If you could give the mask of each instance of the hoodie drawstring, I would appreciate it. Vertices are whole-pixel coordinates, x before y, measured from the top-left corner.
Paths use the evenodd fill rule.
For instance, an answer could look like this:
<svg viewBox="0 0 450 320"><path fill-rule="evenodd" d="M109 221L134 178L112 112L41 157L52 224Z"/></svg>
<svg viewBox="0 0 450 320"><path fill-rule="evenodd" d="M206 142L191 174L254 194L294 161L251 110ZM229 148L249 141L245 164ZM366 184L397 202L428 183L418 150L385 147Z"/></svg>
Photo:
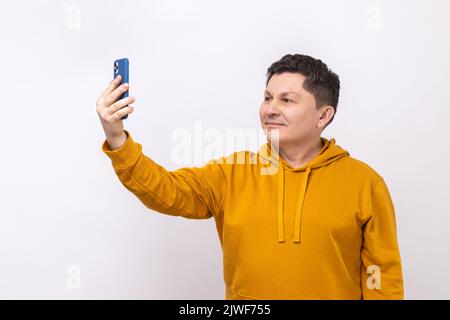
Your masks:
<svg viewBox="0 0 450 320"><path fill-rule="evenodd" d="M279 166L278 179L278 203L277 201L278 206L277 210L278 230L278 242L284 242L284 223L283 219L284 203L284 167L281 162Z"/></svg>
<svg viewBox="0 0 450 320"><path fill-rule="evenodd" d="M294 241L295 242L302 242L300 241L301 219L303 206L308 180L311 169L312 168L308 167L305 173L301 187L299 197L297 202L297 206L295 220Z"/></svg>
<svg viewBox="0 0 450 320"><path fill-rule="evenodd" d="M325 138L321 137L322 143L322 148L318 154L309 162L300 168L292 168L280 158L277 148L272 150L271 142L264 144L260 149L258 155L263 159L262 163L264 170L267 163L273 164L280 169L273 173L267 175L278 174L277 217L277 222L278 242L285 242L284 219L285 201L284 196L286 187L285 184L285 170L289 170L296 174L304 171L295 209L294 230L293 240L296 244L301 242L301 235L302 217L309 178L312 170L319 174L319 169L343 158L349 156L349 152L336 145L334 138L328 140ZM274 168L270 165L269 169Z"/></svg>
<svg viewBox="0 0 450 320"><path fill-rule="evenodd" d="M284 166L281 162L279 168L280 170L278 176L278 204L277 211L278 233L278 242L284 242L284 190L285 189L284 182ZM301 230L301 221L303 205L307 187L309 176L311 171L311 167L307 167L302 183L297 203L295 215L294 235L293 242L301 242L300 238Z"/></svg>

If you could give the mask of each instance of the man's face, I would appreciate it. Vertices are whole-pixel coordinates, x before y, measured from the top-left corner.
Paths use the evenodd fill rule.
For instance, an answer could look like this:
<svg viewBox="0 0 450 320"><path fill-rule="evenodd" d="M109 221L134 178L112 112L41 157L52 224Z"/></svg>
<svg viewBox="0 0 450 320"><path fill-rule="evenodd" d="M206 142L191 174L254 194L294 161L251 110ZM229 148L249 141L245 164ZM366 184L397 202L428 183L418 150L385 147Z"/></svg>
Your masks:
<svg viewBox="0 0 450 320"><path fill-rule="evenodd" d="M292 145L320 137L323 125L319 123L323 110L317 110L314 96L303 88L304 76L298 73L285 72L280 74L276 74L272 76L268 84L264 93L264 99L260 107L259 113L261 125L264 130L269 141L271 141L270 134L275 133L278 129L279 139L279 146L285 146Z"/></svg>

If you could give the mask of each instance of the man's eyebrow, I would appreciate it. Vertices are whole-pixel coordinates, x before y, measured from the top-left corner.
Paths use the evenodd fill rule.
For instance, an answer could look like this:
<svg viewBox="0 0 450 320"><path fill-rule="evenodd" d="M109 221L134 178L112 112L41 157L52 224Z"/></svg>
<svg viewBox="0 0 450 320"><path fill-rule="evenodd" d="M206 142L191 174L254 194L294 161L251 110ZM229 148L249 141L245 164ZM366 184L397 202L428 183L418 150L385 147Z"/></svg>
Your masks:
<svg viewBox="0 0 450 320"><path fill-rule="evenodd" d="M299 96L299 94L297 92L293 91L284 91L286 92L282 92L278 95L283 96L293 93L292 94ZM266 91L265 89L264 94L272 95L271 96L273 95L267 90Z"/></svg>

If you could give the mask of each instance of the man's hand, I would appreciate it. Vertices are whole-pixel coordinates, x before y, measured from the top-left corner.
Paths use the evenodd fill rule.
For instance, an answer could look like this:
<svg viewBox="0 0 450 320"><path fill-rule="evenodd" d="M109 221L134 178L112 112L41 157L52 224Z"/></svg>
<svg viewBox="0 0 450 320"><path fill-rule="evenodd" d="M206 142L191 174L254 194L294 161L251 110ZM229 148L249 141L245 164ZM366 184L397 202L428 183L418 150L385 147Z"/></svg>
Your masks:
<svg viewBox="0 0 450 320"><path fill-rule="evenodd" d="M96 110L100 118L101 122L106 138L111 149L112 150L120 148L126 140L127 136L124 130L123 122L121 118L125 115L133 112L134 108L130 104L135 101L135 97L129 97L116 101L120 96L130 88L127 82L119 86L121 78L120 74L111 82L96 101Z"/></svg>

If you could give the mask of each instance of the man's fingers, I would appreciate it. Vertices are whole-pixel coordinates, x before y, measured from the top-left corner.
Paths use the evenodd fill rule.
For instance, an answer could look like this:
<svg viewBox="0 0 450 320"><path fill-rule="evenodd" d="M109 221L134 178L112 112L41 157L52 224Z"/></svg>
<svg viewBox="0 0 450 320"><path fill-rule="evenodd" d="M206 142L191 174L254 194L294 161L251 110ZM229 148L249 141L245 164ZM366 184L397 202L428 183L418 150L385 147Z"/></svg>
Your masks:
<svg viewBox="0 0 450 320"><path fill-rule="evenodd" d="M134 107L132 106L127 106L125 107L124 107L115 112L111 117L115 120L121 119L122 117L133 112L134 111Z"/></svg>
<svg viewBox="0 0 450 320"><path fill-rule="evenodd" d="M107 108L106 112L108 116L114 114L115 112L128 105L135 102L135 98L133 97L126 97L128 98L124 98L116 102L109 107Z"/></svg>
<svg viewBox="0 0 450 320"><path fill-rule="evenodd" d="M109 94L111 92L119 85L122 78L120 74L115 78L115 79L111 81L107 88L106 88L104 93L107 94Z"/></svg>
<svg viewBox="0 0 450 320"><path fill-rule="evenodd" d="M121 75L120 74L114 79L113 79L103 91L99 98L99 100L105 97L111 93L120 83L121 79Z"/></svg>
<svg viewBox="0 0 450 320"><path fill-rule="evenodd" d="M106 99L108 103L112 103L116 101L119 97L129 89L129 84L127 83L125 83L116 88L110 93L109 94Z"/></svg>

